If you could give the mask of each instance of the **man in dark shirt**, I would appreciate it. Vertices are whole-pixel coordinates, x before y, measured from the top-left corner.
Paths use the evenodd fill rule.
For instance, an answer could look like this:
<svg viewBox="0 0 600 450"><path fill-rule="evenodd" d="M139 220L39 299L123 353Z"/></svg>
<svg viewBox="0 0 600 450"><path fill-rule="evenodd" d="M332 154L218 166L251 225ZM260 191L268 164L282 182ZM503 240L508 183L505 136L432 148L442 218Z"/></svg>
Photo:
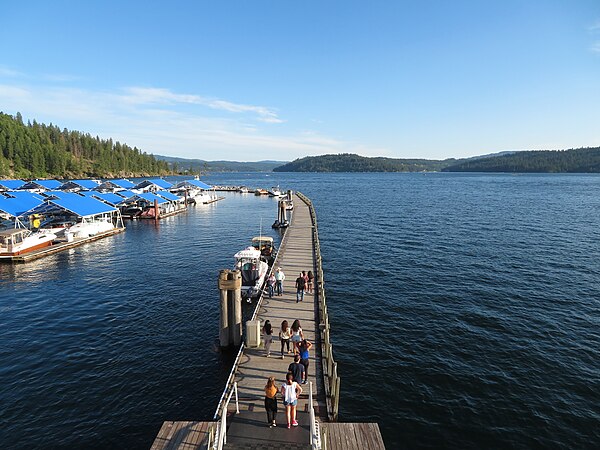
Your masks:
<svg viewBox="0 0 600 450"><path fill-rule="evenodd" d="M288 369L288 373L291 373L293 377L293 381L298 382L296 383L303 384L305 381L305 370L304 366L300 362L300 355L295 355L294 362L289 365Z"/></svg>
<svg viewBox="0 0 600 450"><path fill-rule="evenodd" d="M295 285L297 290L297 302L302 301L303 301L305 284L305 279L300 272L300 276L296 279Z"/></svg>

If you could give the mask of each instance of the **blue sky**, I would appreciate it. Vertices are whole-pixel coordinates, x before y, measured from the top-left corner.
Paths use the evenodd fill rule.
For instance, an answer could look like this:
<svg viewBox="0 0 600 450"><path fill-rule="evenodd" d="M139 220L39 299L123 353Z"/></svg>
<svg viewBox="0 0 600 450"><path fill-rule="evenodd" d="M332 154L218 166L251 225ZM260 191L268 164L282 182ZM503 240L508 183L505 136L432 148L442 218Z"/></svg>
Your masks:
<svg viewBox="0 0 600 450"><path fill-rule="evenodd" d="M35 1L3 3L0 31L0 111L11 114L20 111L24 118L112 138L152 153L192 158L250 161L268 159L289 160L308 155L348 152L369 156L430 158L463 157L514 149L560 149L584 146L600 146L600 0L496 1L268 1L95 1Z"/></svg>

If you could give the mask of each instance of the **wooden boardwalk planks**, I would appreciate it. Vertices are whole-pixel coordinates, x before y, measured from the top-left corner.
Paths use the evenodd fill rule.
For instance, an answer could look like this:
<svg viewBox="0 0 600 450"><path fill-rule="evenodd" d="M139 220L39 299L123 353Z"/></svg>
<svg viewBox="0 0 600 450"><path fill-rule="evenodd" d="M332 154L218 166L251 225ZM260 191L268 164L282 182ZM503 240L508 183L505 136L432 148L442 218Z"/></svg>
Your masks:
<svg viewBox="0 0 600 450"><path fill-rule="evenodd" d="M384 450L385 446L382 439L378 424L374 423L322 423L321 428L322 438L324 446L327 450Z"/></svg>
<svg viewBox="0 0 600 450"><path fill-rule="evenodd" d="M171 422L173 421L165 421L162 426L150 450L197 450L206 448L206 444L205 440L208 427L211 422L187 421Z"/></svg>

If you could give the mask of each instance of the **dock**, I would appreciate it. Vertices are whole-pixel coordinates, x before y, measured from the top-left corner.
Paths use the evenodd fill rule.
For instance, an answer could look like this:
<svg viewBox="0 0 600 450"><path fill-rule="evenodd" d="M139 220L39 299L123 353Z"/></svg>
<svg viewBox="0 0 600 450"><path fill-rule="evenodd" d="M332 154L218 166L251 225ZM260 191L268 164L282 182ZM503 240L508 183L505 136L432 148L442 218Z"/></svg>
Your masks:
<svg viewBox="0 0 600 450"><path fill-rule="evenodd" d="M379 450L385 448L377 424L337 424L340 382L329 336L330 332L316 216L313 206L309 199L299 193L294 195L294 212L279 249L273 268L281 267L285 275L282 296L260 296L252 320L270 321L274 329L270 358L262 346L252 347L242 344L211 423L202 422L165 422L152 446L152 450L173 449L271 448L300 449L360 449ZM299 319L306 339L313 343L308 372L308 383L303 385L297 408L297 419L299 426L288 429L284 406L278 395L277 427L269 427L264 406L264 389L268 376L274 376L278 387L284 383L288 367L294 356L285 351L282 359L278 333L282 321L287 320L290 326L295 319ZM301 272L312 270L315 276L313 294L305 292L303 302L296 302L295 280Z"/></svg>

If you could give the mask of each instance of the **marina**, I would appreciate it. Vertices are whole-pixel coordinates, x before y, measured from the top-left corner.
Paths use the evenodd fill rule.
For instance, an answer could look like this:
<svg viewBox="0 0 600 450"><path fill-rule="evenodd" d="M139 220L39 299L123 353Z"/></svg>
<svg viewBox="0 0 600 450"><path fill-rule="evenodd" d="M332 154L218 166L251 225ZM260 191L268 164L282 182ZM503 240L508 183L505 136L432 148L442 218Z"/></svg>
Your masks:
<svg viewBox="0 0 600 450"><path fill-rule="evenodd" d="M0 226L0 262L28 262L125 231L123 219L151 220L156 221L185 212L190 203L210 204L225 199L210 192L212 187L196 179L181 181L175 184L162 179L146 179L136 184L126 179L103 180L84 179L63 181L55 180L0 180Z"/></svg>

